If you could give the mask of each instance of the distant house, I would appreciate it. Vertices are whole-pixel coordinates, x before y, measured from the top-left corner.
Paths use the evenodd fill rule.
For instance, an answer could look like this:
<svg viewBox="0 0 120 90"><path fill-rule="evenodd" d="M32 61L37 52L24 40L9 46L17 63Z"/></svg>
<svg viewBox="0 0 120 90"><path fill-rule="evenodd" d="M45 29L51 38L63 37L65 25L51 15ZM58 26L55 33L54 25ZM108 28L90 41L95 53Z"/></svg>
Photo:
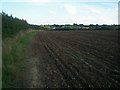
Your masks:
<svg viewBox="0 0 120 90"><path fill-rule="evenodd" d="M91 27L87 26L82 26L81 29L89 29Z"/></svg>
<svg viewBox="0 0 120 90"><path fill-rule="evenodd" d="M57 27L53 27L51 28L55 30L56 28Z"/></svg>

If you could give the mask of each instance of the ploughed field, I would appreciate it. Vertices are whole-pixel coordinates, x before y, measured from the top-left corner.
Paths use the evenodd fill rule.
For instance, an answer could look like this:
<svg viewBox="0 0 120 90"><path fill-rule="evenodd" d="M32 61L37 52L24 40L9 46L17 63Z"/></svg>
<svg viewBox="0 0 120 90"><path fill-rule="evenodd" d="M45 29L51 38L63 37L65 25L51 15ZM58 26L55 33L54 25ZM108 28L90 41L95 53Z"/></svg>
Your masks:
<svg viewBox="0 0 120 90"><path fill-rule="evenodd" d="M28 66L26 70L25 81L23 84L24 87L28 87L49 88L54 88L52 87L58 88L73 87L71 88L100 87L120 87L120 67L119 63L120 63L118 56L119 56L118 46L118 31L39 31L35 36L31 42L27 49L27 62Z"/></svg>

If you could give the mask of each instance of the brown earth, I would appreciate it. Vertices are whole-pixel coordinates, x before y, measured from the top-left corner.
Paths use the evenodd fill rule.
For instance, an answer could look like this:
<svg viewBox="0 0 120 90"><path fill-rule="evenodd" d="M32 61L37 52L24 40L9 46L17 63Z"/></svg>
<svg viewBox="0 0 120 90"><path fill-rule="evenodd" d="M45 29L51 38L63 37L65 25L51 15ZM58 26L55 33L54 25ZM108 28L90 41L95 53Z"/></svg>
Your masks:
<svg viewBox="0 0 120 90"><path fill-rule="evenodd" d="M42 31L38 33L37 33L31 42L26 51L27 51L26 62L27 67L24 74L23 83L22 87L37 88L65 88L70 87L75 88L96 87L120 87L120 64L119 66L120 61L118 59L118 52L119 54L118 47L118 32L116 31Z"/></svg>

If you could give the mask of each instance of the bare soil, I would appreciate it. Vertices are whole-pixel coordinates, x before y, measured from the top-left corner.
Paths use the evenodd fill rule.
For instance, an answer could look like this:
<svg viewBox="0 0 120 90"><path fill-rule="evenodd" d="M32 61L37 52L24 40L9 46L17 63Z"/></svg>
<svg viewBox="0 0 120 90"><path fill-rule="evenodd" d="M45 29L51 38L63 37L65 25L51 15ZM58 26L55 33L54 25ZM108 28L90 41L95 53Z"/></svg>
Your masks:
<svg viewBox="0 0 120 90"><path fill-rule="evenodd" d="M27 67L24 73L23 83L22 87L37 88L87 88L85 87L89 88L96 87L94 88L105 87L120 87L120 62L118 56L119 56L118 31L39 31L35 36L31 42L28 46L26 50L27 54L26 55L26 65Z"/></svg>

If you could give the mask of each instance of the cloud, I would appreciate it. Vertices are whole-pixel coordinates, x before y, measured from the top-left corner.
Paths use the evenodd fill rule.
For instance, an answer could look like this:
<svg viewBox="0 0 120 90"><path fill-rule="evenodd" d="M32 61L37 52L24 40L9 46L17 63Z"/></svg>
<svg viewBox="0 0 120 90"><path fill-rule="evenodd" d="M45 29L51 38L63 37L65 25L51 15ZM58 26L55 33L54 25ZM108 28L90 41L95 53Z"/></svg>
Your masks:
<svg viewBox="0 0 120 90"><path fill-rule="evenodd" d="M43 2L41 3L46 2L79 2L77 3L82 2L119 2L119 0L0 0L0 2L31 2L32 1Z"/></svg>
<svg viewBox="0 0 120 90"><path fill-rule="evenodd" d="M65 19L64 21L63 19L63 23L66 19L67 22L73 23L77 23L80 24L78 23L87 24L117 24L118 22L118 12L117 5L115 4L111 4L108 6L99 5L95 4L82 4L84 3L74 6L69 4L69 5L67 4L64 6L66 10L69 14ZM75 13L74 10L71 9L71 7L75 7ZM112 7L109 7L110 6Z"/></svg>
<svg viewBox="0 0 120 90"><path fill-rule="evenodd" d="M81 4L77 5L77 4L72 5L72 3L70 4L66 4L62 6L63 8L61 8L61 11L64 13L62 13L58 10L60 12L58 12L56 11L55 13L54 9L50 9L48 10L50 15L48 16L50 17L44 18L40 17L42 18L38 21L38 18L34 21L35 22L37 21L40 23L38 24L55 24L53 23L60 24L67 24L65 23L70 24L76 23L81 24L89 24L87 25L92 24L117 24L118 22L118 10L117 5L111 5L111 7L107 6L104 7L103 5L99 5L87 4L89 3L85 4ZM65 15L64 9L65 9L65 10L68 14L69 15ZM57 14L54 18L53 14L54 16L56 13L57 12ZM74 6L75 5L77 6Z"/></svg>
<svg viewBox="0 0 120 90"><path fill-rule="evenodd" d="M80 10L76 19L75 17L74 19L77 23L78 21L82 23L91 24L89 23L98 24L96 23L101 24L117 24L118 20L117 22L118 18L118 13L117 15L118 11L117 8L101 7L93 5L82 5L77 8Z"/></svg>
<svg viewBox="0 0 120 90"><path fill-rule="evenodd" d="M40 3L47 3L53 1L51 0L0 0L0 2L27 2Z"/></svg>
<svg viewBox="0 0 120 90"><path fill-rule="evenodd" d="M49 0L26 0L26 1L39 3L46 3L51 1Z"/></svg>
<svg viewBox="0 0 120 90"><path fill-rule="evenodd" d="M50 10L49 12L50 14L55 15L57 13L54 11Z"/></svg>
<svg viewBox="0 0 120 90"><path fill-rule="evenodd" d="M116 4L118 3L112 2L114 3L110 2L102 2L101 4L105 6L111 6Z"/></svg>
<svg viewBox="0 0 120 90"><path fill-rule="evenodd" d="M75 6L74 5L66 4L64 6L66 11L67 11L68 14L72 15L76 15L77 14L77 10Z"/></svg>
<svg viewBox="0 0 120 90"><path fill-rule="evenodd" d="M71 14L71 10L73 10L69 8L70 11L69 12L67 11L69 14L68 16L61 17L61 16L56 18L52 17L42 19L44 18L42 18L39 20L39 24L56 24L54 23L59 24L71 24L75 23L82 24L89 24L87 25L92 24L117 24L118 22L118 15L117 17L118 13L117 15L118 11L117 13L118 10L115 8L110 8L108 7L107 9L104 7L92 5L78 5L80 6L76 6L76 12L78 13L76 14L74 13L73 15L73 11ZM49 12L52 16L53 13L53 15L57 12L52 11L54 10L49 10ZM35 22L38 20L36 19L34 22ZM77 12L78 11L79 9L79 12Z"/></svg>

